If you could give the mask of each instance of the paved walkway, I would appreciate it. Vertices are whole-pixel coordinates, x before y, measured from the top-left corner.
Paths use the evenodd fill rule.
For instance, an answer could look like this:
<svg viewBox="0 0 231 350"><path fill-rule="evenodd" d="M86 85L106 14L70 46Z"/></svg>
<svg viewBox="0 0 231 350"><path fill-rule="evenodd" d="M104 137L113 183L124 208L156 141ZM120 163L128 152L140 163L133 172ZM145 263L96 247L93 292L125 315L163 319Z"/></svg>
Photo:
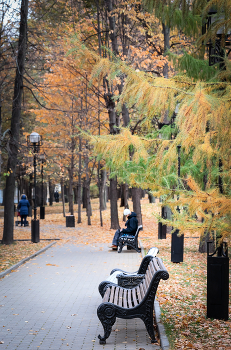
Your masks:
<svg viewBox="0 0 231 350"><path fill-rule="evenodd" d="M141 254L124 249L121 254L110 250L106 245L99 245L91 247L87 245L65 245L61 246L55 245L0 280L0 350L38 350L57 350L61 349L86 350L106 349L111 350L136 350L161 349L158 345L152 345L143 323L140 319L128 320L117 319L106 345L99 345L98 334L103 334L103 329L96 312L98 306L101 302L101 298L98 292L98 284L107 277L113 268L118 267L131 272L137 270L141 260Z"/></svg>

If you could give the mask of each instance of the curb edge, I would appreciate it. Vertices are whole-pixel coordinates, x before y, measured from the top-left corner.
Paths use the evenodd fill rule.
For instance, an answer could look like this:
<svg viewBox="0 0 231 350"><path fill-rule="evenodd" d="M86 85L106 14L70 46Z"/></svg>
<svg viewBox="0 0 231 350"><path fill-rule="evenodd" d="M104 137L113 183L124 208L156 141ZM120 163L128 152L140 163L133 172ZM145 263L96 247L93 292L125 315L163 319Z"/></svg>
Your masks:
<svg viewBox="0 0 231 350"><path fill-rule="evenodd" d="M167 337L163 323L161 321L161 311L159 303L155 298L154 305L154 309L157 326L160 339L160 346L162 350L169 350L170 348L169 342ZM139 238L139 245L140 243L142 257L146 256L145 255L144 252L144 248L141 240Z"/></svg>

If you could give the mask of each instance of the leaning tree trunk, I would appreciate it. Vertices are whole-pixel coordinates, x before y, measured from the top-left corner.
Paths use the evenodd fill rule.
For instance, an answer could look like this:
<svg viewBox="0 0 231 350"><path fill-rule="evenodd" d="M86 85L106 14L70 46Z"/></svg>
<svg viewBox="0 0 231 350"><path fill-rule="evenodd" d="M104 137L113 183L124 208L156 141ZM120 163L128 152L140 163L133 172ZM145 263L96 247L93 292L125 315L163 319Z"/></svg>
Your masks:
<svg viewBox="0 0 231 350"><path fill-rule="evenodd" d="M137 214L138 224L138 225L142 225L142 221L141 206L140 200L141 198L141 189L139 188L132 188L132 195L133 207L133 211Z"/></svg>
<svg viewBox="0 0 231 350"><path fill-rule="evenodd" d="M11 127L10 150L8 157L7 170L9 176L6 177L6 191L7 195L5 199L4 216L4 226L2 244L13 244L14 214L14 200L15 178L15 174L16 168L19 143L20 120L21 118L21 104L23 88L23 76L25 67L25 63L27 43L27 28L28 6L28 0L21 0L21 14L19 34L18 51L16 69L16 74L15 79L13 101L12 108Z"/></svg>

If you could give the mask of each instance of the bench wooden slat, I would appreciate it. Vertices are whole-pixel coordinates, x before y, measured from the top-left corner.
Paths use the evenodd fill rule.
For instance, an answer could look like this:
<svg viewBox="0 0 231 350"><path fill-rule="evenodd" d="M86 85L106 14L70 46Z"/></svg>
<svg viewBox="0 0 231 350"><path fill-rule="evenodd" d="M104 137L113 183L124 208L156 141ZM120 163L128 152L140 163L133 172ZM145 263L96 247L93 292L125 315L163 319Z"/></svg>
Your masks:
<svg viewBox="0 0 231 350"><path fill-rule="evenodd" d="M142 283L139 285L142 299L144 298L145 294L143 283Z"/></svg>
<svg viewBox="0 0 231 350"><path fill-rule="evenodd" d="M119 301L118 305L122 307L123 294L123 290L124 289L120 288L119 293Z"/></svg>
<svg viewBox="0 0 231 350"><path fill-rule="evenodd" d="M162 261L163 260L158 259L158 263L160 267L160 269L164 270L168 271L167 270Z"/></svg>
<svg viewBox="0 0 231 350"><path fill-rule="evenodd" d="M137 301L136 292L136 288L133 288L132 291L133 300L134 306L137 306L138 305Z"/></svg>
<svg viewBox="0 0 231 350"><path fill-rule="evenodd" d="M103 302L108 302L109 297L110 293L110 288L107 288L107 289L104 295Z"/></svg>
<svg viewBox="0 0 231 350"><path fill-rule="evenodd" d="M155 274L156 270L155 271L155 267L152 260L149 265L150 265L150 269L152 276Z"/></svg>
<svg viewBox="0 0 231 350"><path fill-rule="evenodd" d="M147 278L148 284L150 284L152 278L152 274L151 273L150 268L148 268L146 273L146 277L144 278Z"/></svg>
<svg viewBox="0 0 231 350"><path fill-rule="evenodd" d="M128 290L128 307L130 308L134 307L132 305L131 295L131 291L133 290L129 289Z"/></svg>
<svg viewBox="0 0 231 350"><path fill-rule="evenodd" d="M147 278L144 278L143 282L142 286L143 284L144 296L146 294L148 287L149 284L147 280L145 279Z"/></svg>
<svg viewBox="0 0 231 350"><path fill-rule="evenodd" d="M128 301L127 294L127 290L124 290L123 297L123 306L124 308L128 308Z"/></svg>
<svg viewBox="0 0 231 350"><path fill-rule="evenodd" d="M156 271L160 270L160 267L157 262L156 259L153 259L153 264L155 267Z"/></svg>
<svg viewBox="0 0 231 350"><path fill-rule="evenodd" d="M114 299L114 294L115 286L112 286L110 296L109 302L112 303L113 303Z"/></svg>
<svg viewBox="0 0 231 350"><path fill-rule="evenodd" d="M142 299L141 294L140 287L138 286L137 285L136 290L138 299L139 303L140 303Z"/></svg>
<svg viewBox="0 0 231 350"><path fill-rule="evenodd" d="M119 288L118 286L115 290L114 301L115 304L118 305L118 298Z"/></svg>

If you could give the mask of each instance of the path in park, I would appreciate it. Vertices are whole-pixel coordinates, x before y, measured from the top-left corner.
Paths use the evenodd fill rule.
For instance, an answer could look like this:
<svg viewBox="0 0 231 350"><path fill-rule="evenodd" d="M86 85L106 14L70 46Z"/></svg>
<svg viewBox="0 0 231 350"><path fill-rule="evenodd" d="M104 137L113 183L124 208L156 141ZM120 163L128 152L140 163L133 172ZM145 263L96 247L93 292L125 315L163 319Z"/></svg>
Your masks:
<svg viewBox="0 0 231 350"><path fill-rule="evenodd" d="M99 345L98 334L103 334L103 329L96 312L98 305L102 302L98 290L99 283L107 277L113 268L118 267L131 272L137 270L141 260L141 254L124 249L121 254L111 250L105 245L70 245L55 245L23 265L0 280L0 350L38 350L54 350L65 349L84 350L113 349L118 350L161 349L158 345L152 345L143 323L140 319L128 320L117 319L106 345Z"/></svg>

